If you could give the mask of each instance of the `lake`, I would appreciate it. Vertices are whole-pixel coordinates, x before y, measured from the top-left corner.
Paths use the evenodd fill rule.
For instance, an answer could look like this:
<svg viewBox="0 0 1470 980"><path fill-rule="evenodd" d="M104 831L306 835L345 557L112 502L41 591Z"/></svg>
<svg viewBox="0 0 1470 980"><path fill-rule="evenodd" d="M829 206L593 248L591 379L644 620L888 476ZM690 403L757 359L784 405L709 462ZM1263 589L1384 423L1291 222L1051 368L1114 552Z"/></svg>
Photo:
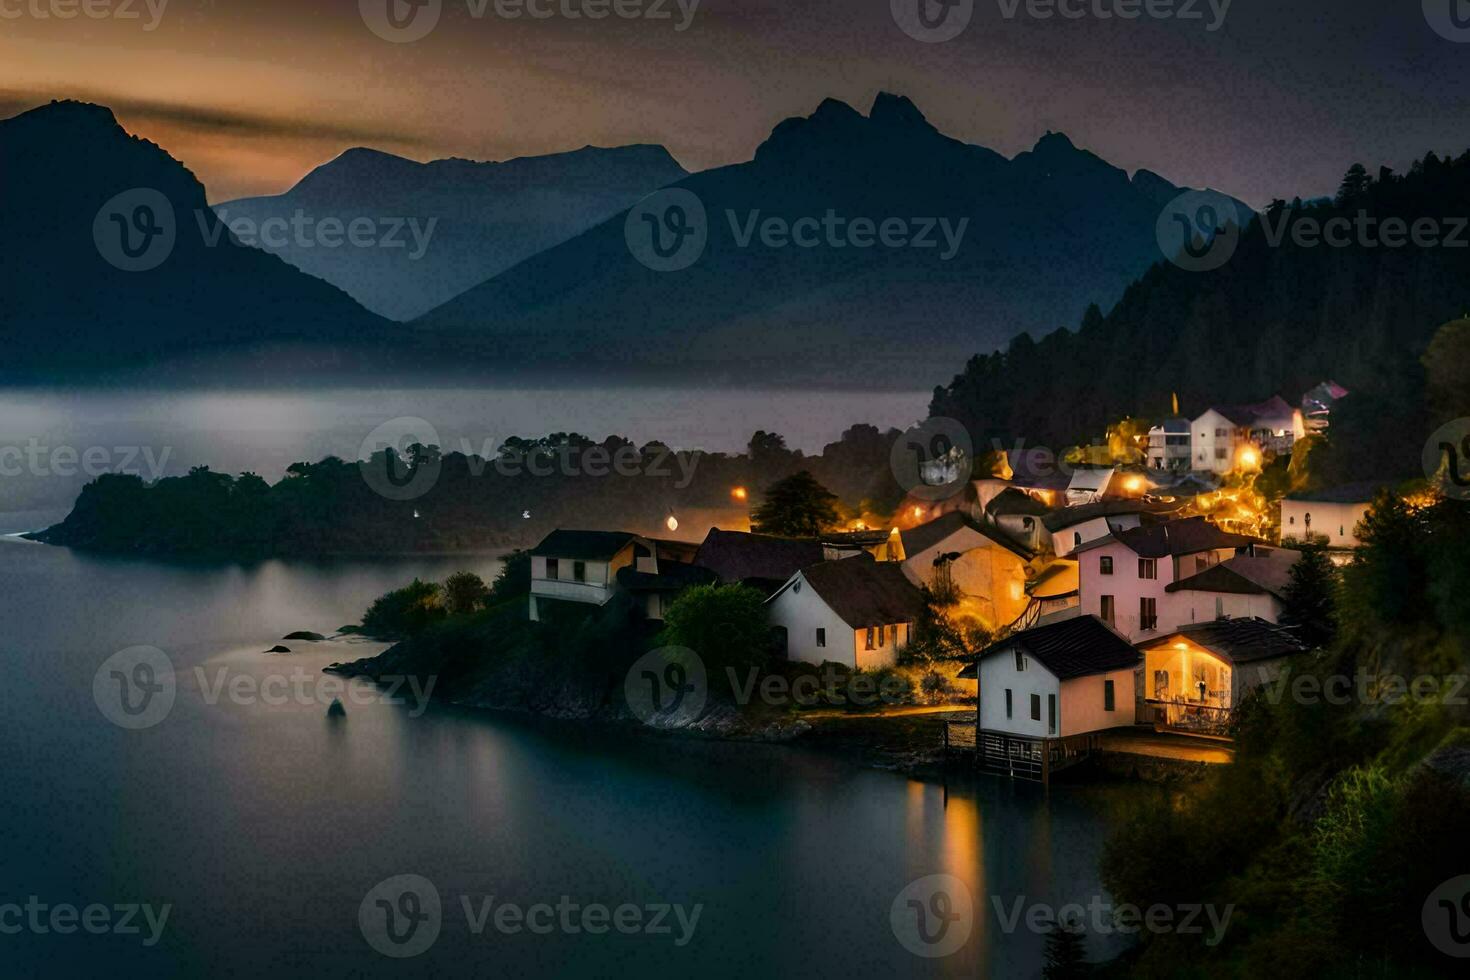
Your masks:
<svg viewBox="0 0 1470 980"><path fill-rule="evenodd" d="M1112 802L1150 792L1138 787L1018 785L994 778L929 785L804 749L669 739L426 705L409 690L398 697L319 673L328 662L375 654L380 644L288 642L292 655L264 653L295 629L327 633L358 618L370 599L417 576L438 579L462 568L493 576L494 558L198 564L97 557L0 537L0 659L7 669L0 735L6 750L4 803L0 816L0 951L6 975L239 976L499 975L514 976L1037 976L1043 939L1023 925L1009 933L995 910L1090 901L1102 894L1096 866ZM116 420L84 397L70 410L97 427L69 435L50 395L21 406L82 445L93 438L183 445L181 464L255 465L267 450L292 460L315 438L326 448L408 403L385 403L367 419L311 399L278 416L261 395L255 417L204 397L183 405L220 414L181 418L141 402L119 403ZM176 690L161 717L150 704L140 729L115 724L118 684L163 684ZM115 670L115 655L143 645L166 659L153 675ZM383 929L425 947L408 960L383 955ZM326 706L336 696L348 705L345 719L328 720ZM36 515L9 511L4 526L19 531ZM413 875L414 897L382 888ZM42 496L40 511L70 502ZM1116 950L1094 939L1094 957Z"/></svg>

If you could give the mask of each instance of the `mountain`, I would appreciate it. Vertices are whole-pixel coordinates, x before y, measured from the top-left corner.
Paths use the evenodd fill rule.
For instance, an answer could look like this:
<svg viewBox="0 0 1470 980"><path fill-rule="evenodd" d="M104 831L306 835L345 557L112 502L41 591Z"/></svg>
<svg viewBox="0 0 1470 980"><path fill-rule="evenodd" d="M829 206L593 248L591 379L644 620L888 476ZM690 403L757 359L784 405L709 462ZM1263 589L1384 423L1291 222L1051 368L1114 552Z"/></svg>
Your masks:
<svg viewBox="0 0 1470 980"><path fill-rule="evenodd" d="M352 149L312 172L285 194L223 203L215 211L228 223L244 217L255 227L272 218L351 221L366 218L383 232L380 246L323 248L295 234L277 235L258 245L304 271L337 285L373 311L397 321L414 318L525 259L567 239L637 202L642 196L689 175L662 146L636 145L609 149L589 147L570 152L494 163L452 159L421 163L369 149Z"/></svg>
<svg viewBox="0 0 1470 980"><path fill-rule="evenodd" d="M1129 175L1054 133L1013 159L941 134L908 99L883 93L866 116L839 101L827 100L810 116L779 123L749 162L698 173L673 186L693 195L706 214L707 244L698 260L680 271L656 271L635 258L628 241L647 253L647 222L666 215L625 212L518 265L413 322L436 346L474 350L521 365L622 374L650 371L713 380L911 386L951 375L977 350L991 350L1023 331L1043 333L1076 320L1091 302L1109 304L1160 255L1155 232L1161 198L1181 191L1152 174ZM810 231L831 213L838 220L902 221L908 232L877 243L841 224ZM782 238L763 240L759 228L771 217L786 221L817 247L780 246ZM932 240L934 247L889 247L908 240ZM648 206L670 199L666 188Z"/></svg>
<svg viewBox="0 0 1470 980"><path fill-rule="evenodd" d="M190 356L282 344L315 346L382 341L395 326L368 312L335 287L298 271L279 259L231 241L206 204L205 190L194 175L155 144L127 134L106 107L74 102L55 102L0 122L0 239L9 245L0 272L1 373L54 375L119 368L186 354Z"/></svg>
<svg viewBox="0 0 1470 980"><path fill-rule="evenodd" d="M1429 155L1400 176L1384 167L1375 179L1335 200L1276 202L1245 226L1229 258L1210 271L1191 271L1163 261L1147 271L1110 312L1089 309L1078 330L1059 330L1037 341L1019 336L1003 351L975 356L952 384L936 390L930 412L959 420L981 441L1022 439L1055 449L1092 439L1124 416L1157 420L1170 414L1176 393L1184 415L1194 417L1212 404L1243 403L1281 394L1293 403L1323 379L1335 379L1352 393L1333 409L1328 458L1322 467L1314 455L1313 471L1330 483L1419 473L1425 439L1443 422L1470 415L1470 374L1464 371L1463 326L1444 326L1470 312L1470 155L1469 151L1455 160ZM1416 246L1405 232L1393 239L1394 222L1409 230L1428 222L1428 235ZM1324 228L1348 231L1348 240L1330 246Z"/></svg>

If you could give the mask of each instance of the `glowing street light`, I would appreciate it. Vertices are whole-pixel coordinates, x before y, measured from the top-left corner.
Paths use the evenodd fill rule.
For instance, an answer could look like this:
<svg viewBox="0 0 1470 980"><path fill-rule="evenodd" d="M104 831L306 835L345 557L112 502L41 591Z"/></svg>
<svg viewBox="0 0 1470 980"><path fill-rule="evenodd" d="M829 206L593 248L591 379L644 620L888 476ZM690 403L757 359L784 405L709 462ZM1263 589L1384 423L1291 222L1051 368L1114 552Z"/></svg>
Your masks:
<svg viewBox="0 0 1470 980"><path fill-rule="evenodd" d="M670 532L677 531L679 527L679 522L673 514L670 514L666 521L666 526Z"/></svg>
<svg viewBox="0 0 1470 980"><path fill-rule="evenodd" d="M742 503L748 501L748 492L746 488L742 486L736 486L731 491L731 495L734 500Z"/></svg>

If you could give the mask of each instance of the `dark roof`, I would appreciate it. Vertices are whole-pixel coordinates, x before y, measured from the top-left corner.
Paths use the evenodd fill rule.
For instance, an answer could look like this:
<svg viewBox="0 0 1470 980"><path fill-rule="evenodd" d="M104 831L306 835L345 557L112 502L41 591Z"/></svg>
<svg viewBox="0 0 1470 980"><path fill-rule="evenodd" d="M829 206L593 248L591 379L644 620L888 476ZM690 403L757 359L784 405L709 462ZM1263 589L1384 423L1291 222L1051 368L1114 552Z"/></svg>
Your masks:
<svg viewBox="0 0 1470 980"><path fill-rule="evenodd" d="M1236 618L1219 620L1182 627L1158 639L1140 645L1150 649L1166 645L1178 636L1220 655L1237 664L1278 658L1304 652L1308 648L1287 629L1258 618Z"/></svg>
<svg viewBox="0 0 1470 980"><path fill-rule="evenodd" d="M802 575L810 586L842 620L855 629L916 621L923 607L922 593L908 579L899 563L874 561L871 557L865 555L836 561L821 562L803 570Z"/></svg>
<svg viewBox="0 0 1470 980"><path fill-rule="evenodd" d="M1295 411L1281 396L1277 395L1262 402L1243 405L1214 405L1210 407L1242 428L1250 428L1263 419L1279 420L1284 417L1290 419Z"/></svg>
<svg viewBox="0 0 1470 980"><path fill-rule="evenodd" d="M1169 505L1136 498L1120 498L1064 508L1047 514L1043 519L1044 527L1053 532L1099 517L1139 514L1147 512L1161 512L1176 509L1178 505Z"/></svg>
<svg viewBox="0 0 1470 980"><path fill-rule="evenodd" d="M1190 433L1192 428L1192 423L1190 419L1181 417L1166 419L1159 427L1165 433Z"/></svg>
<svg viewBox="0 0 1470 980"><path fill-rule="evenodd" d="M1074 553L1093 549L1115 541L1122 543L1141 557L1152 558L1186 555L1215 549L1238 548L1267 543L1248 536L1224 531L1199 516L1123 530L1081 545Z"/></svg>
<svg viewBox="0 0 1470 980"><path fill-rule="evenodd" d="M966 528L1028 560L1032 557L1032 553L1000 531L974 521L961 511L952 511L932 521L914 528L900 531L905 555L915 555L938 544L953 534Z"/></svg>
<svg viewBox="0 0 1470 980"><path fill-rule="evenodd" d="M822 561L825 554L821 542L814 539L793 539L716 529L711 530L694 557L694 563L711 570L725 582L740 582L753 579L777 580L783 584L798 570Z"/></svg>
<svg viewBox="0 0 1470 980"><path fill-rule="evenodd" d="M1166 592L1197 591L1243 594L1268 594L1281 598L1290 579L1292 563L1278 557L1238 556L1166 586Z"/></svg>
<svg viewBox="0 0 1470 980"><path fill-rule="evenodd" d="M550 533L532 550L531 555L535 556L581 560L610 560L637 536L630 532L568 530L559 529Z"/></svg>
<svg viewBox="0 0 1470 980"><path fill-rule="evenodd" d="M1024 631L992 645L979 654L980 659L1012 650L1017 647L1061 680L1135 667L1141 658L1139 652L1123 637L1094 616L1081 616ZM974 664L960 673L960 677L976 677L976 669Z"/></svg>
<svg viewBox="0 0 1470 980"><path fill-rule="evenodd" d="M821 543L841 548L858 548L863 549L886 543L891 533L883 530L866 530L864 531L832 532L823 534L820 539Z"/></svg>
<svg viewBox="0 0 1470 980"><path fill-rule="evenodd" d="M1041 516L1051 512L1051 508L1037 498L1014 487L1007 487L987 504L985 509L987 513L996 516L1022 515L1029 516Z"/></svg>
<svg viewBox="0 0 1470 980"><path fill-rule="evenodd" d="M718 579L713 572L705 568L672 560L659 559L659 571L657 575L639 571L631 564L618 570L617 585L627 590L637 592L676 592L692 586L714 583Z"/></svg>
<svg viewBox="0 0 1470 980"><path fill-rule="evenodd" d="M666 558L685 563L691 563L694 559L700 546L698 542L691 542L668 539L653 539L657 547L658 556L661 562Z"/></svg>
<svg viewBox="0 0 1470 980"><path fill-rule="evenodd" d="M1315 491L1289 494L1287 500L1303 502L1338 503L1371 503L1376 496L1378 491L1390 485L1380 481L1361 481Z"/></svg>
<svg viewBox="0 0 1470 980"><path fill-rule="evenodd" d="M1018 486L1040 489L1065 490L1070 483L1070 473L1062 471L1055 458L1049 453L1032 449L1007 451L1007 461L1012 471L1011 482Z"/></svg>

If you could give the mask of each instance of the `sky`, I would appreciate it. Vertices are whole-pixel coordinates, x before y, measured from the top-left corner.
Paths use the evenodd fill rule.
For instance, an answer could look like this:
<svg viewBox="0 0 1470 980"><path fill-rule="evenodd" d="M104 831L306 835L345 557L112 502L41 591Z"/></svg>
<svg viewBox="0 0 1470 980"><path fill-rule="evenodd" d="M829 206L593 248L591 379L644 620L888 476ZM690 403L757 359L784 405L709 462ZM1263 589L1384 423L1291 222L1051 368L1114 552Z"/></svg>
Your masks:
<svg viewBox="0 0 1470 980"><path fill-rule="evenodd" d="M1470 28L1458 31L1447 19L1449 0L1005 0L952 0L951 27L973 3L965 29L951 39L926 44L898 26L922 0L410 0L284 0L0 0L0 118L59 97L109 104L127 129L160 144L199 176L214 202L284 191L312 169L352 146L370 146L424 161L453 156L497 160L595 145L661 143L690 171L748 160L776 123L835 97L866 111L879 90L908 95L944 133L1012 156L1054 129L1124 169L1150 168L1178 184L1218 188L1260 207L1274 197L1331 193L1349 163L1402 168L1427 151L1458 154L1470 146ZM411 29L439 20L424 38L399 44L377 34L391 2ZM567 17L585 1L647 16ZM525 4L552 15L510 19Z"/></svg>

